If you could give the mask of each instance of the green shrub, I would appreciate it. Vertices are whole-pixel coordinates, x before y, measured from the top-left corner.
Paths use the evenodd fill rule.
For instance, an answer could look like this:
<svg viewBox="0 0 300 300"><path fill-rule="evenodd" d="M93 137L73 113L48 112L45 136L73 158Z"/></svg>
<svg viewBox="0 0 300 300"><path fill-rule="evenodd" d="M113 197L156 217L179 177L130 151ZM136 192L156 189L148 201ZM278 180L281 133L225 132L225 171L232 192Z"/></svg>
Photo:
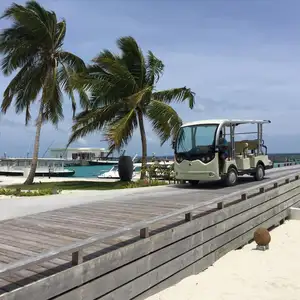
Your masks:
<svg viewBox="0 0 300 300"><path fill-rule="evenodd" d="M144 187L155 186L166 185L167 183L163 181L156 180L142 179L144 180L139 180L132 182L130 182L122 188L131 188Z"/></svg>
<svg viewBox="0 0 300 300"><path fill-rule="evenodd" d="M29 190L21 190L20 188L14 189L0 188L0 195L13 196L21 196L19 197L26 196L40 196L56 194L61 192L60 190L54 189L47 189Z"/></svg>

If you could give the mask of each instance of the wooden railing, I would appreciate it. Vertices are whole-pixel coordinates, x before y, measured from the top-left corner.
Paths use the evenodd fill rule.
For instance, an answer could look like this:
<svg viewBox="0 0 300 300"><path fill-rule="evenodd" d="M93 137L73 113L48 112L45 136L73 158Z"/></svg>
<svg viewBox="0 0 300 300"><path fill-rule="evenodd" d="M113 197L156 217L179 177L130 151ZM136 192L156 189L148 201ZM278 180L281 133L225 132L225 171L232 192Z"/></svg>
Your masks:
<svg viewBox="0 0 300 300"><path fill-rule="evenodd" d="M175 217L180 215L184 215L185 222L193 221L193 212L198 209L203 208L207 206L216 205L216 209L221 209L237 201L242 201L256 196L270 190L278 188L280 186L288 184L291 182L299 180L299 171L267 182L240 191L234 192L228 195L222 196L214 199L209 202L196 204L162 215L146 220L135 223L115 230L97 234L93 236L75 243L70 244L66 246L55 248L51 250L29 258L21 260L11 264L5 265L0 265L0 276L6 275L19 270L24 269L42 262L50 260L65 254L72 254L72 263L74 266L83 262L83 257L82 250L86 248L102 241L105 239L118 237L130 232L138 230L140 231L140 238L143 239L149 237L150 229L151 225L161 221Z"/></svg>

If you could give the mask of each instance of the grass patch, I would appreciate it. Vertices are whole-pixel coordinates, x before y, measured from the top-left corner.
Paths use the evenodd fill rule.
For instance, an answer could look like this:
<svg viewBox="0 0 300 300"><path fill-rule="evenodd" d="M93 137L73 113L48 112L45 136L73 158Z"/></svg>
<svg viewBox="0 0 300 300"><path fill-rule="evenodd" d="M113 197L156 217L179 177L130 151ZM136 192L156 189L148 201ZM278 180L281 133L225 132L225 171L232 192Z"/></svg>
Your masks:
<svg viewBox="0 0 300 300"><path fill-rule="evenodd" d="M61 191L54 189L43 189L29 190L18 188L10 187L8 188L1 188L0 191L0 195L13 196L41 196L55 194L59 193Z"/></svg>
<svg viewBox="0 0 300 300"><path fill-rule="evenodd" d="M49 195L53 193L53 191L70 190L107 190L122 189L131 188L146 187L153 186L166 185L167 183L163 181L153 180L150 181L146 180L140 180L133 182L123 182L119 181L111 182L106 182L84 181L69 181L55 182L35 183L31 185L26 185L22 184L16 185L12 185L8 186L4 189L0 190L0 194L4 195L4 190L9 191L16 191L18 188L21 192L26 191L40 191L38 192L45 191L49 191Z"/></svg>

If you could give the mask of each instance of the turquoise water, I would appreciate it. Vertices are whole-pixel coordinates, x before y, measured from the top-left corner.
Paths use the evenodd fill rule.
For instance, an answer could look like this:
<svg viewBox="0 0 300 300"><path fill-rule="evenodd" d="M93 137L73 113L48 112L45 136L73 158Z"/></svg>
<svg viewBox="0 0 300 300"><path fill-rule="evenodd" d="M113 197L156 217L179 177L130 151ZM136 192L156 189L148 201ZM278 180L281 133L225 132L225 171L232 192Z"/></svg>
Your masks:
<svg viewBox="0 0 300 300"><path fill-rule="evenodd" d="M110 170L113 166L111 165L98 165L94 166L75 166L67 167L65 168L71 170L71 169L75 170L75 174L71 177L91 178L95 178L99 175ZM136 168L136 171L139 171L140 168Z"/></svg>
<svg viewBox="0 0 300 300"><path fill-rule="evenodd" d="M99 175L105 172L110 170L112 167L113 166L105 165L98 165L94 166L77 166L67 167L67 169L71 169L75 170L75 173L73 177L93 178L95 178Z"/></svg>
<svg viewBox="0 0 300 300"><path fill-rule="evenodd" d="M113 166L105 165L99 165L95 166L77 166L67 167L67 169L71 169L75 170L75 173L73 177L90 178L95 178L99 175L105 172L110 170L112 167ZM283 167L285 165L291 165L300 164L300 161L295 161L297 162L289 163L278 163L274 162L274 166L275 168L279 167Z"/></svg>

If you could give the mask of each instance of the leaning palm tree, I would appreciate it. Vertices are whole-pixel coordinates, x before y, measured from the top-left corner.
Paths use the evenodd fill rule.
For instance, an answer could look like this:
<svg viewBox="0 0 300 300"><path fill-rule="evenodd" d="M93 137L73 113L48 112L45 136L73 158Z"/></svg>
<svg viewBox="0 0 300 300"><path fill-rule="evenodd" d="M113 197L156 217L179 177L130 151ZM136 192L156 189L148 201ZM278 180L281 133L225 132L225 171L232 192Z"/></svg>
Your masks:
<svg viewBox="0 0 300 300"><path fill-rule="evenodd" d="M30 109L31 105L36 102L39 106L38 115L36 121L36 132L32 162L30 172L24 184L32 184L34 179L38 158L41 129L43 123L49 121L56 125L63 117L63 112L62 105L64 91L71 97L73 109L75 112L76 104L70 80L71 76L74 72L85 72L85 64L80 58L71 53L64 51L62 48L66 32L66 21L58 21L56 15L53 11L48 11L35 1L28 1L24 6L13 3L4 13L2 18L9 18L12 22L10 27L3 30L0 35L0 52L2 55L1 67L4 75L11 75L15 70L17 73L11 81L4 92L1 110L5 114L13 102L17 113L25 112L25 123L27 124L31 118ZM84 98L84 94L79 91Z"/></svg>
<svg viewBox="0 0 300 300"><path fill-rule="evenodd" d="M150 50L145 58L134 37L122 37L116 42L121 52L119 56L107 50L102 51L97 57L93 59L93 64L87 67L87 73L76 77L76 85L90 92L90 108L77 115L73 126L69 144L77 139L97 130L103 130L111 150L118 150L128 143L135 129L139 126L142 148L142 167L141 178L144 178L147 155L147 139L145 129L145 118L151 121L154 130L159 136L162 144L176 134L182 122L176 111L171 107L169 103L188 101L190 109L194 107L194 93L189 89L184 87L160 91L155 90L157 83L164 71L164 64Z"/></svg>

